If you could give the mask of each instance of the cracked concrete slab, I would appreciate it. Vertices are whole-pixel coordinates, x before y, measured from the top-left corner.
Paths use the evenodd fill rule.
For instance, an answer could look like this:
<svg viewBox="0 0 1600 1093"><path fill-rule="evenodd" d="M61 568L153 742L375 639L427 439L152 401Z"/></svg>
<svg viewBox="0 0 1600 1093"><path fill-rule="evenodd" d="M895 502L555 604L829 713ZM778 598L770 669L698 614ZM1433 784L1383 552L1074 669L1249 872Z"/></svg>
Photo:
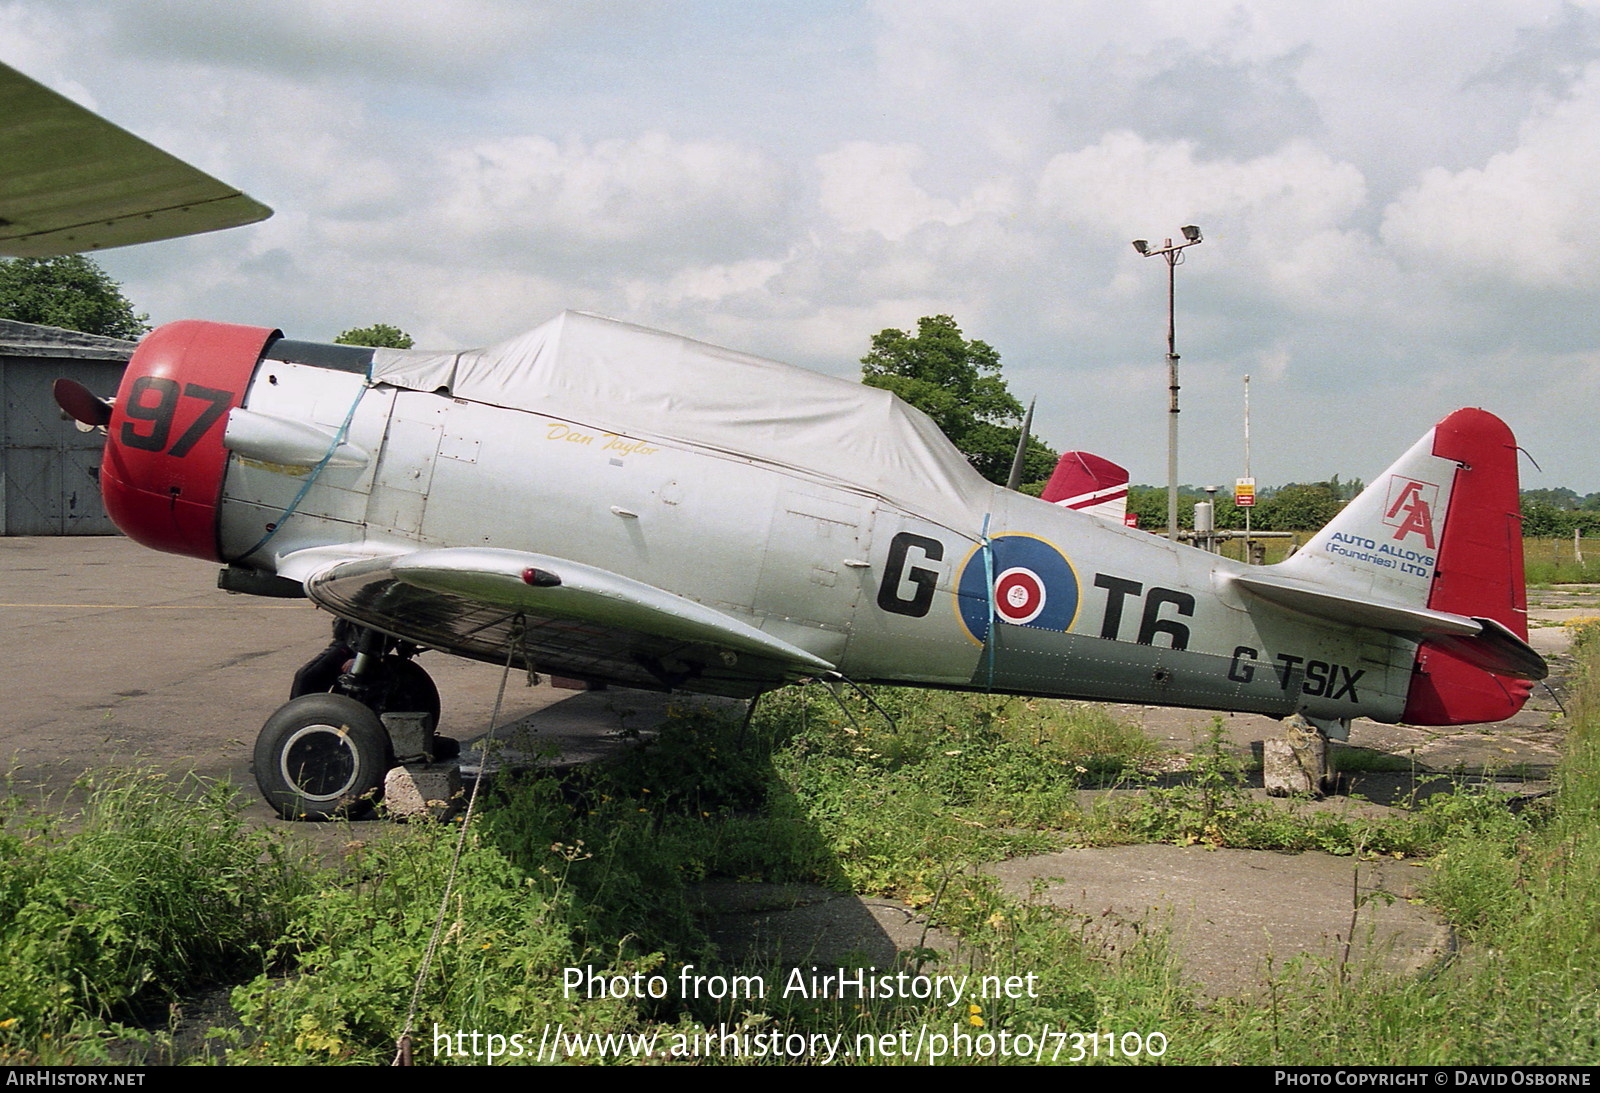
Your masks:
<svg viewBox="0 0 1600 1093"><path fill-rule="evenodd" d="M1393 971L1415 971L1433 962L1450 947L1450 933L1437 916L1415 902L1426 870L1415 862L1362 861L1320 853L1287 854L1251 850L1147 845L1077 849L1002 862L988 869L1014 897L1039 899L1084 918L1088 932L1112 950L1128 948L1140 932L1168 930L1186 975L1211 995L1247 994L1260 984L1269 955L1278 965L1293 957L1307 956L1331 962L1374 962Z"/></svg>

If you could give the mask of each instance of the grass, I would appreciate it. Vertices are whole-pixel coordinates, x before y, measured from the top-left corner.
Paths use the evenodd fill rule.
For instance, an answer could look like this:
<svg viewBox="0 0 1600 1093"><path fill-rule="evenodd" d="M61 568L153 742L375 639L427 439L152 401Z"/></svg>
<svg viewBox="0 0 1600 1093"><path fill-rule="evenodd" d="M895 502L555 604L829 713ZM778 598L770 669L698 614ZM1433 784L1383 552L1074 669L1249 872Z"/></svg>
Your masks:
<svg viewBox="0 0 1600 1093"><path fill-rule="evenodd" d="M731 1029L743 1036L864 1037L883 1063L909 1061L883 1046L933 1029L954 1053L959 1037L1059 1030L1058 1061L1152 1060L1174 1063L1590 1063L1600 1059L1600 822L1600 684L1586 676L1556 796L1515 812L1500 794L1464 786L1379 820L1256 800L1218 732L1177 780L1142 773L1159 757L1144 738L1091 706L938 692L875 691L875 703L812 686L765 697L749 726L684 710L654 739L607 766L503 784L469 840L431 969L420 985L418 1061L486 1061L487 1041L463 1060L453 1031L495 1033L503 1057L517 1035L527 1052L547 1028L599 1036L595 1059L636 1062L648 1048L689 1059L694 1037ZM453 824L387 828L332 871L316 870L236 820L225 789L176 791L146 777L103 784L75 834L10 803L0 826L0 1062L94 1062L163 1048L162 1008L211 983L230 982L241 1026L212 1034L209 1048L239 1063L376 1063L391 1057L439 907L458 831ZM1340 959L1277 963L1248 1000L1206 999L1192 989L1160 923L1131 924L1116 934L1040 899L1008 896L979 867L1005 856L1072 843L1154 841L1426 859L1433 871L1428 895L1464 939L1462 954L1423 977L1390 977ZM700 916L696 885L705 878L797 882L907 900L961 943L955 957L911 950L903 969L1029 984L958 1008L916 999L844 1001L782 995L791 966L736 965L720 956ZM660 998L569 990L569 968L665 987ZM703 973L760 975L732 998L683 990L688 965ZM1141 788L1101 810L1079 808L1082 787ZM1592 664L1600 640L1583 628L1577 649ZM1361 930L1370 905L1352 893L1351 926Z"/></svg>
<svg viewBox="0 0 1600 1093"><path fill-rule="evenodd" d="M1579 705L1553 800L1515 813L1498 800L1460 793L1428 802L1438 837L1428 899L1446 915L1465 943L1461 955L1425 977L1387 977L1372 972L1339 974L1339 969L1307 962L1274 982L1268 1004L1270 1022L1223 1031L1228 1020L1260 1013L1245 1003L1232 1003L1206 1015L1184 1018L1194 1031L1218 1034L1199 1061L1438 1065L1594 1064L1600 1056L1600 939L1593 928L1600 894L1600 688L1596 670L1600 631L1591 627L1576 643L1586 668L1577 689Z"/></svg>
<svg viewBox="0 0 1600 1093"><path fill-rule="evenodd" d="M1573 539L1568 538L1524 539L1524 560L1526 581L1531 586L1545 586L1579 583L1600 583L1600 544L1592 540L1580 544L1581 562L1575 553Z"/></svg>
<svg viewBox="0 0 1600 1093"><path fill-rule="evenodd" d="M245 828L233 809L233 790L225 785L170 787L153 775L134 772L98 776L89 787L90 805L68 836L59 822L32 812L15 796L0 807L0 1062L100 1061L112 1058L113 1041L127 1049L152 1042L136 1028L184 993L261 970L264 949L290 924L293 906L312 888L309 873L279 841Z"/></svg>

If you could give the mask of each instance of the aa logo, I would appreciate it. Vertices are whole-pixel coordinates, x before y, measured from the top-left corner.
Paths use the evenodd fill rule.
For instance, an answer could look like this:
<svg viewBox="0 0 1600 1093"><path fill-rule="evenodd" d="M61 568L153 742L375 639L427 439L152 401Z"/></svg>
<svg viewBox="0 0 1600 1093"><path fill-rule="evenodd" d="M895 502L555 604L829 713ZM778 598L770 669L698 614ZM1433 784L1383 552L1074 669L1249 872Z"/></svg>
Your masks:
<svg viewBox="0 0 1600 1093"><path fill-rule="evenodd" d="M1392 537L1399 542L1412 534L1420 534L1427 549L1436 549L1433 522L1433 509L1437 502L1438 486L1399 476L1391 476L1385 513L1384 523L1396 529Z"/></svg>
<svg viewBox="0 0 1600 1093"><path fill-rule="evenodd" d="M958 583L957 609L966 632L980 644L986 640L991 616L1003 623L1066 632L1075 620L1079 601L1079 587L1075 572L1059 550L1043 540L1027 535L1001 535L991 540L987 563L983 547L976 548L963 563ZM992 599L986 592L985 584L991 577L993 581Z"/></svg>

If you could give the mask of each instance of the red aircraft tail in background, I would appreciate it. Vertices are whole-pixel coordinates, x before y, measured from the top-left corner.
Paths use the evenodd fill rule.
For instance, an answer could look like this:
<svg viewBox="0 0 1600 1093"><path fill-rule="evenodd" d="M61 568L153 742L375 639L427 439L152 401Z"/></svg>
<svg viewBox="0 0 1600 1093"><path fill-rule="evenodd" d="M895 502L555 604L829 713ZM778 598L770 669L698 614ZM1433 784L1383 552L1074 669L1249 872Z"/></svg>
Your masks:
<svg viewBox="0 0 1600 1093"><path fill-rule="evenodd" d="M1044 501L1120 523L1125 520L1129 475L1124 467L1092 453L1071 451L1063 454L1041 496Z"/></svg>

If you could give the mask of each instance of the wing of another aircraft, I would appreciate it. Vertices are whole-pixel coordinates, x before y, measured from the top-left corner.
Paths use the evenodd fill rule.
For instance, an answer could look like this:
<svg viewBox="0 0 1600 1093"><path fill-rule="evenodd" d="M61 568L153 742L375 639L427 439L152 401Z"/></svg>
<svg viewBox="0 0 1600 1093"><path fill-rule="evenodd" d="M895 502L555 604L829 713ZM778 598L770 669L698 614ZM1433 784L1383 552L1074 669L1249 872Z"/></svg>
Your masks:
<svg viewBox="0 0 1600 1093"><path fill-rule="evenodd" d="M0 65L0 256L41 257L103 249L218 230L260 221L270 216L273 210L5 65Z"/></svg>
<svg viewBox="0 0 1600 1093"><path fill-rule="evenodd" d="M743 696L798 676L832 673L834 665L716 609L600 568L540 554L496 548L441 548L394 556L345 560L326 567L305 581L308 597L325 608L411 642L486 661L503 663L510 648L514 663L581 678L605 678L649 688L677 686L693 678L698 688Z"/></svg>

